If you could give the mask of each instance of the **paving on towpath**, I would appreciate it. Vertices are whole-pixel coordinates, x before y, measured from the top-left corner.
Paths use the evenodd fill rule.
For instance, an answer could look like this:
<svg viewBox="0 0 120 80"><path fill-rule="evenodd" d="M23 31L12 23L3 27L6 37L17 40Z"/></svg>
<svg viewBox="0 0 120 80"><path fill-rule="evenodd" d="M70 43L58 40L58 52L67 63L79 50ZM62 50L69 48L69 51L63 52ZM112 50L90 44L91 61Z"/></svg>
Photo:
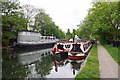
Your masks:
<svg viewBox="0 0 120 80"><path fill-rule="evenodd" d="M100 73L100 77L103 78L118 78L118 65L113 59L111 56L103 46L99 43L98 44L98 56L99 62L100 66L99 64Z"/></svg>

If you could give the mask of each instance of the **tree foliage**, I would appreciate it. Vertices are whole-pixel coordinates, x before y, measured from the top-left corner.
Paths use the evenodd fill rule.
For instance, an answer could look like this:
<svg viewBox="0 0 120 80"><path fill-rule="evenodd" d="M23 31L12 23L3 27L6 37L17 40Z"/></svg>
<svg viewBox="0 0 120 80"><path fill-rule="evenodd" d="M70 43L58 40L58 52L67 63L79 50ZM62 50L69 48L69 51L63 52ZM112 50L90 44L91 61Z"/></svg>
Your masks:
<svg viewBox="0 0 120 80"><path fill-rule="evenodd" d="M20 11L24 14L24 16L27 20L27 27L26 27L28 31L30 28L34 28L33 23L34 25L34 18L39 11L39 9L34 7L33 5L27 4L25 5L23 5Z"/></svg>
<svg viewBox="0 0 120 80"><path fill-rule="evenodd" d="M51 17L49 17L49 15L45 13L45 10L44 9L40 9L39 12L35 17L35 29L39 31L42 35L50 35L48 36L52 35L57 37L58 38L64 38L65 37L64 32L60 29L59 28L57 25L56 26L54 22L53 22Z"/></svg>
<svg viewBox="0 0 120 80"><path fill-rule="evenodd" d="M90 38L94 39L93 38L104 41L105 42L106 42L110 40L117 40L119 37L120 39L120 35L118 34L117 34L119 26L119 19L118 15L120 15L118 12L119 7L117 6L119 6L118 3L120 2L95 2L97 3L93 3L93 5L91 9L90 9L88 14L87 16L81 24L80 23L78 30L76 31L80 33L78 35L82 37L90 39Z"/></svg>
<svg viewBox="0 0 120 80"><path fill-rule="evenodd" d="M72 38L72 32L71 34L70 29L67 29L66 36L67 39Z"/></svg>
<svg viewBox="0 0 120 80"><path fill-rule="evenodd" d="M6 2L1 2L2 4L2 26L3 40L2 39L3 45L7 45L10 38L12 37L16 37L17 34L16 33L20 30L24 30L27 24L27 20L26 20L21 12L19 12L20 7L21 8L18 1L10 1Z"/></svg>

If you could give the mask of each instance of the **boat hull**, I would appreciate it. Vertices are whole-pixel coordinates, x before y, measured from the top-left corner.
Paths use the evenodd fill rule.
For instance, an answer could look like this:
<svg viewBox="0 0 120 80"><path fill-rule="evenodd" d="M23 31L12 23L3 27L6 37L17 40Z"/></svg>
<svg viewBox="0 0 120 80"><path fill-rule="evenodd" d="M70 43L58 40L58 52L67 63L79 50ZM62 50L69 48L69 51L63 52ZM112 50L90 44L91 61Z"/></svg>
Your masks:
<svg viewBox="0 0 120 80"><path fill-rule="evenodd" d="M85 56L69 56L67 57L71 60L78 60L85 59L87 57Z"/></svg>
<svg viewBox="0 0 120 80"><path fill-rule="evenodd" d="M77 52L72 52L68 53L68 58L72 60L79 60L87 58L85 57L87 56L83 53Z"/></svg>
<svg viewBox="0 0 120 80"><path fill-rule="evenodd" d="M55 42L54 43L40 44L17 44L11 48L14 48L14 50L19 51L17 50L24 51L28 51L26 50L31 51L36 50L40 49L39 50L43 49L52 48L54 46Z"/></svg>

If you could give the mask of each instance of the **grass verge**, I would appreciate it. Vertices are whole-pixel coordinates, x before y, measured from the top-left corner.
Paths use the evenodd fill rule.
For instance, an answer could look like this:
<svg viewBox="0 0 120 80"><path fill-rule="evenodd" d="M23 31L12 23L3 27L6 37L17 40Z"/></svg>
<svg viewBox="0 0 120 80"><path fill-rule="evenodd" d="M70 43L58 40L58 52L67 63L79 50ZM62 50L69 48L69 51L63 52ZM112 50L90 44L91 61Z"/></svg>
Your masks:
<svg viewBox="0 0 120 80"><path fill-rule="evenodd" d="M97 44L93 45L92 50L91 48L90 54L87 59L87 61L85 65L79 74L76 75L75 80L79 80L81 78L95 78L99 79L100 78L99 65L98 56L97 49L97 45L95 45Z"/></svg>
<svg viewBox="0 0 120 80"><path fill-rule="evenodd" d="M116 47L111 46L113 45L104 45L104 46L106 49L110 54L115 61L120 65L120 58L117 56L120 56L120 52L118 52L118 48Z"/></svg>

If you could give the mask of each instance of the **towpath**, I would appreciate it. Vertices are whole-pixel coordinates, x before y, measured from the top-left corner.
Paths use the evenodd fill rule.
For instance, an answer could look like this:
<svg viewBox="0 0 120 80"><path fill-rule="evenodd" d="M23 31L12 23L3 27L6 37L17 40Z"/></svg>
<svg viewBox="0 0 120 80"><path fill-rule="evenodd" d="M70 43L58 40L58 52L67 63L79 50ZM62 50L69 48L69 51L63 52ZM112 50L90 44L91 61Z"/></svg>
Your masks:
<svg viewBox="0 0 120 80"><path fill-rule="evenodd" d="M113 59L111 56L103 46L99 43L98 44L98 56L100 67L99 65L100 73L100 77L103 78L118 78L118 65Z"/></svg>

